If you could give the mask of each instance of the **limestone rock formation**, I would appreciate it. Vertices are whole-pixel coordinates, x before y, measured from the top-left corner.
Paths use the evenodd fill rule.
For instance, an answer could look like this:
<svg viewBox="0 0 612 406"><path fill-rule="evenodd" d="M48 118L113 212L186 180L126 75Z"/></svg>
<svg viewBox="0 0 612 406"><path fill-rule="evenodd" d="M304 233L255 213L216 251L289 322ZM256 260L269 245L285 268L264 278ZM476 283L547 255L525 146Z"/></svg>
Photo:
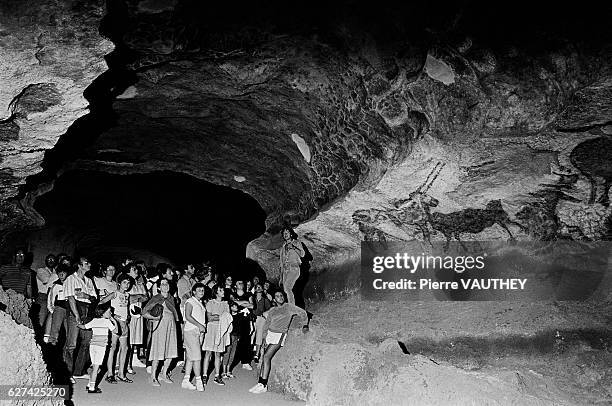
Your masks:
<svg viewBox="0 0 612 406"><path fill-rule="evenodd" d="M15 323L8 314L0 311L0 363L2 367L0 374L0 384L10 386L47 386L51 384L50 376L44 363L41 350L35 341L32 329ZM3 404L12 405L61 405L64 401L52 400L16 400L10 401L6 400Z"/></svg>
<svg viewBox="0 0 612 406"><path fill-rule="evenodd" d="M584 46L584 39L558 41L539 35L532 46L525 39L496 44L466 28L453 32L457 20L446 30L422 26L408 32L394 30L386 18L358 30L346 16L329 17L334 28L319 34L305 27L277 31L272 23L251 21L238 30L228 21L216 21L215 10L191 2L130 0L111 2L106 16L101 2L48 1L40 3L6 3L3 15L5 61L19 60L22 64L6 64L3 94L6 113L1 128L4 177L2 227L8 229L44 221L32 207L37 197L52 187L54 178L75 168L122 174L147 173L162 170L180 172L253 195L267 214L267 232L246 249L271 277L275 277L279 243L275 234L283 223L295 224L313 258L309 270L318 275L339 267L348 271L357 261L359 240L457 239L556 238L596 239L608 234L610 86L609 45ZM84 89L106 68L101 58L113 47L98 34L98 26L117 46L110 75L101 75L89 89L89 99L107 109L89 114L90 125L74 126L48 156L45 183L32 182L19 201L13 198L26 176L38 172L43 154L85 109ZM566 203L582 206L589 224L576 225L566 216ZM482 225L468 224L467 218L476 213ZM29 26L16 25L22 15L28 16Z"/></svg>
<svg viewBox="0 0 612 406"><path fill-rule="evenodd" d="M24 184L27 177L40 172L45 152L53 147L61 135L80 117L87 114L88 103L83 94L84 90L107 68L103 57L113 49L112 43L99 35L98 28L105 11L103 1L46 0L42 1L0 1L0 221L0 231L43 222L36 214L13 199L18 193L18 187Z"/></svg>
<svg viewBox="0 0 612 406"><path fill-rule="evenodd" d="M29 312L32 305L32 300L25 298L22 294L14 292L13 290L4 290L0 285L0 306L3 311L12 317L14 321L21 325L32 328L32 323Z"/></svg>
<svg viewBox="0 0 612 406"><path fill-rule="evenodd" d="M445 364L441 364L422 355L403 355L395 341L395 350L370 349L356 343L321 343L316 330L308 336L290 335L287 347L276 356L275 361L279 366L272 371L271 386L291 396L307 402L312 405L347 405L357 403L371 405L405 404L407 401L421 405L460 405L485 404L496 405L519 404L548 405L572 405L579 404L563 398L560 390L539 376L528 374L525 379L519 374L519 379L530 380L523 386L512 381L512 375L495 377L480 373L467 371ZM542 391L538 386L544 386L548 390Z"/></svg>

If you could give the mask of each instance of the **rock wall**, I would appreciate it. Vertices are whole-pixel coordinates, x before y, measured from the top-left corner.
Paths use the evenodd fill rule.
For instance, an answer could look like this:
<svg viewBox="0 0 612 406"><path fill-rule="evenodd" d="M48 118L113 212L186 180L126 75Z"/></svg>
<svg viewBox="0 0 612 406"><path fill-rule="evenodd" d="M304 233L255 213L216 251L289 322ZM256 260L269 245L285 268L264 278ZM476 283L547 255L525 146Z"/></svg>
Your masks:
<svg viewBox="0 0 612 406"><path fill-rule="evenodd" d="M16 322L21 325L32 329L32 322L29 315L30 309L32 305L32 300L26 298L22 295L11 290L5 290L0 286L0 305L3 311L11 317Z"/></svg>
<svg viewBox="0 0 612 406"><path fill-rule="evenodd" d="M320 329L315 328L305 335L295 331L289 335L286 345L275 356L270 385L276 390L314 405L351 405L355 404L382 405L416 404L421 405L472 405L476 404L499 405L579 405L568 398L547 379L525 371L493 375L462 370L445 363L439 363L420 355L406 355L401 352L396 340L391 340L376 348L369 348L354 342L330 342L323 339Z"/></svg>
<svg viewBox="0 0 612 406"><path fill-rule="evenodd" d="M0 289L0 303L8 305L6 312L0 310L0 366L0 385L15 386L46 386L51 385L51 377L47 370L40 347L35 341L33 330L26 325L21 324L27 319L27 312L25 320L23 312L25 308L29 307L25 302L23 296L15 294L11 291L5 292ZM31 405L35 406L44 405L61 405L64 401L43 400L39 401L29 400L14 401L6 400L1 404L12 405ZM21 298L21 305L17 304Z"/></svg>
<svg viewBox="0 0 612 406"><path fill-rule="evenodd" d="M53 147L61 135L80 117L87 113L88 102L82 92L107 68L104 58L113 48L112 43L100 36L98 30L104 11L104 1L78 2L67 0L46 0L40 1L0 1L0 151L0 232L21 227L42 223L40 216L14 199L27 177L40 172L45 152Z"/></svg>

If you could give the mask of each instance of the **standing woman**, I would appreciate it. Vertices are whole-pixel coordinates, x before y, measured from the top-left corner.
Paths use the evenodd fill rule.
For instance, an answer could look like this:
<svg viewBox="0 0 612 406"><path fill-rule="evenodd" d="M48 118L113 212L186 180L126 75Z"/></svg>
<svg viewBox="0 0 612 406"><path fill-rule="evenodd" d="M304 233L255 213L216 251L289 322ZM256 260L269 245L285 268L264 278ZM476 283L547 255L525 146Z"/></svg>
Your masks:
<svg viewBox="0 0 612 406"><path fill-rule="evenodd" d="M208 371L210 359L213 351L215 355L215 375L214 382L219 385L225 385L220 374L222 355L225 352L226 346L230 345L230 337L232 318L228 303L225 296L225 288L221 285L216 285L213 290L215 297L207 302L206 307L207 332L205 336L202 348L205 352L203 367L204 384L208 379Z"/></svg>
<svg viewBox="0 0 612 406"><path fill-rule="evenodd" d="M280 251L280 282L287 297L289 303L295 304L295 300L293 292L293 288L300 275L300 271L301 259L305 254L302 244L297 235L290 227L286 227L282 230L282 234L284 241Z"/></svg>
<svg viewBox="0 0 612 406"><path fill-rule="evenodd" d="M179 317L172 294L173 287L168 279L160 278L156 284L159 293L151 298L143 310L143 317L153 321L152 326L151 341L148 359L152 362L150 381L153 386L161 386L159 381L167 383L173 383L168 374L168 369L172 360L178 356L177 332L176 323L179 319ZM159 315L154 315L150 313L156 305L162 306L163 310ZM163 363L162 371L158 380L156 375L158 366L161 360Z"/></svg>
<svg viewBox="0 0 612 406"><path fill-rule="evenodd" d="M248 391L255 394L267 392L267 385L271 367L271 360L278 351L285 343L287 334L293 317L298 316L301 320L303 327L304 334L309 330L306 324L308 320L306 311L290 303L287 303L283 292L277 291L274 296L277 306L272 308L263 314L266 320L265 328L268 331L265 340L266 347L264 352L262 369L261 367L258 383Z"/></svg>
<svg viewBox="0 0 612 406"><path fill-rule="evenodd" d="M238 311L244 312L243 317L240 317L240 333L237 351L237 355L242 365L242 369L252 370L251 364L252 358L251 333L252 333L250 312L242 309L252 309L253 305L251 301L251 293L246 289L244 281L240 280L236 282L235 289L236 289L232 296L233 301L237 303L239 307Z"/></svg>
<svg viewBox="0 0 612 406"><path fill-rule="evenodd" d="M128 373L134 373L133 366L145 368L147 366L138 359L138 350L144 343L144 322L142 316L142 306L148 299L148 293L146 287L146 282L144 278L144 265L131 263L127 267L128 275L134 279L134 283L132 287L128 292L130 296L130 316L129 329L130 349L128 355Z"/></svg>

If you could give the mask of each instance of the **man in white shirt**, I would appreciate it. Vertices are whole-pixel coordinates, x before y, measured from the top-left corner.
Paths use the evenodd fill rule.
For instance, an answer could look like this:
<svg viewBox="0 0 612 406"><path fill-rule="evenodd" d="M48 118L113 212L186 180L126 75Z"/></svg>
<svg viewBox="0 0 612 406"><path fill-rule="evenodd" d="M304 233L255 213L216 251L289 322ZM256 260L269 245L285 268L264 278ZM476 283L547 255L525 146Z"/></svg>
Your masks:
<svg viewBox="0 0 612 406"><path fill-rule="evenodd" d="M64 360L70 373L73 377L88 379L87 369L89 361L89 343L91 339L92 332L88 330L80 330L77 325L86 323L93 318L89 315L91 302L97 298L96 291L92 280L84 275L89 271L91 266L87 258L81 257L78 262L76 271L68 277L64 283L64 295L68 301L69 308L68 317L68 327L66 343L64 350ZM74 356L77 342L77 340L80 336L80 344L76 354L76 360Z"/></svg>

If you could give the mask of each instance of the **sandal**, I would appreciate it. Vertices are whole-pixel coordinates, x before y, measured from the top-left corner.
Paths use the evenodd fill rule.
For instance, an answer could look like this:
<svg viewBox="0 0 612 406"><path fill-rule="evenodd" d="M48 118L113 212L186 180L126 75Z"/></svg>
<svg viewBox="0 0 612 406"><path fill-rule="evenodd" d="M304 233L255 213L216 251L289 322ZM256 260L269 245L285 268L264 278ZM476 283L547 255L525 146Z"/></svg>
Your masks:
<svg viewBox="0 0 612 406"><path fill-rule="evenodd" d="M120 381L127 383L133 383L133 380L129 379L130 378L118 376L117 379Z"/></svg>

